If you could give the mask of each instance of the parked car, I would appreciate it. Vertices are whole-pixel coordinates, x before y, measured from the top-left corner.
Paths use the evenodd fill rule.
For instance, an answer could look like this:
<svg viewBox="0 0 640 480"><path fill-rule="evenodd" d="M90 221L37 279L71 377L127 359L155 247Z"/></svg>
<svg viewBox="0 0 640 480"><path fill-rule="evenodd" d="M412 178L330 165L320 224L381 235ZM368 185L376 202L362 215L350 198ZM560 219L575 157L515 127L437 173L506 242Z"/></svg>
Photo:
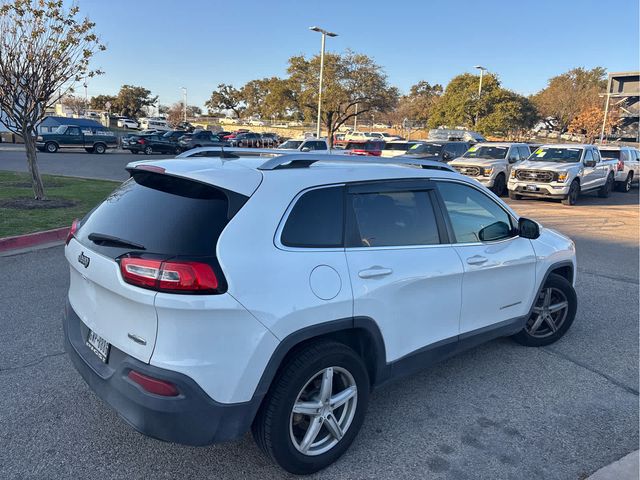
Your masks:
<svg viewBox="0 0 640 480"><path fill-rule="evenodd" d="M261 136L262 134L263 145L267 147L274 147L281 143L280 136L274 133L266 132L268 133L262 133Z"/></svg>
<svg viewBox="0 0 640 480"><path fill-rule="evenodd" d="M179 154L183 149L175 142L171 141L163 136L156 134L152 134L150 135L136 135L132 136L125 142L125 140L122 141L122 148L130 151L135 154L142 153L149 155L154 153Z"/></svg>
<svg viewBox="0 0 640 480"><path fill-rule="evenodd" d="M401 137L397 135L393 135L386 132L370 132L368 135L372 138L377 138L382 140L386 142L399 140L403 139Z"/></svg>
<svg viewBox="0 0 640 480"><path fill-rule="evenodd" d="M413 158L420 158L436 160L448 162L463 155L468 150L470 146L469 142L457 141L422 141L410 147L407 151L406 156Z"/></svg>
<svg viewBox="0 0 640 480"><path fill-rule="evenodd" d="M408 141L394 140L386 142L382 151L381 156L388 158L406 154L407 152L412 146L417 144L419 142L413 141Z"/></svg>
<svg viewBox="0 0 640 480"><path fill-rule="evenodd" d="M291 139L284 142L278 146L278 149L291 150L296 150L304 152L313 151L328 151L330 148L328 141L324 138L317 139L315 138L298 138L296 139Z"/></svg>
<svg viewBox="0 0 640 480"><path fill-rule="evenodd" d="M382 141L375 139L371 140L363 141L348 141L346 144L344 149L346 153L353 155L372 156L381 156L385 143Z"/></svg>
<svg viewBox="0 0 640 480"><path fill-rule="evenodd" d="M140 125L139 124L138 122L132 119L128 118L119 118L117 121L117 125L119 128L130 129L138 129Z"/></svg>
<svg viewBox="0 0 640 480"><path fill-rule="evenodd" d="M205 146L224 146L229 144L216 134L210 131L201 130L190 134L186 134L179 139L178 144L182 151Z"/></svg>
<svg viewBox="0 0 640 480"><path fill-rule="evenodd" d="M239 133L233 138L229 140L230 145L237 147L254 148L259 148L264 146L264 142L261 134L252 132L248 132L244 133Z"/></svg>
<svg viewBox="0 0 640 480"><path fill-rule="evenodd" d="M177 145L180 139L181 138L189 133L188 131L184 130L174 130L163 133L161 136L164 139Z"/></svg>
<svg viewBox="0 0 640 480"><path fill-rule="evenodd" d="M261 120L257 119L252 119L250 120L249 120L248 124L252 126L264 126L265 124L265 122Z"/></svg>
<svg viewBox="0 0 640 480"><path fill-rule="evenodd" d="M640 179L640 151L635 148L623 146L601 145L599 149L602 158L608 160L617 160L615 176L615 185L619 191L628 192L631 190L632 184L637 183Z"/></svg>
<svg viewBox="0 0 640 480"><path fill-rule="evenodd" d="M365 141L371 138L365 132L353 131L355 132L350 132L346 134L345 135L344 140L347 141Z"/></svg>
<svg viewBox="0 0 640 480"><path fill-rule="evenodd" d="M71 124L69 125L61 125L54 133L41 133L36 138L36 147L39 151L51 153L56 153L59 149L72 148L83 148L89 153L103 154L110 148L116 148L118 144L117 140L113 132L105 128L82 127Z"/></svg>
<svg viewBox="0 0 640 480"><path fill-rule="evenodd" d="M507 193L507 184L512 166L521 161L528 159L531 153L527 144L523 143L479 143L470 147L465 154L449 163L461 173L475 179L493 191L496 195L501 196Z"/></svg>
<svg viewBox="0 0 640 480"><path fill-rule="evenodd" d="M140 128L144 130L145 129L152 129L160 131L168 131L172 130L171 126L168 124L167 120L158 118L153 119L149 118L143 118L139 120Z"/></svg>
<svg viewBox="0 0 640 480"><path fill-rule="evenodd" d="M540 147L533 152L528 160L520 163L512 169L508 183L509 197L516 200L525 197L533 197L553 199L560 199L564 205L574 205L581 193L597 190L599 196L605 198L609 196L614 185L617 160L603 160L598 150L595 146L587 144L553 144Z"/></svg>
<svg viewBox="0 0 640 480"><path fill-rule="evenodd" d="M314 473L336 461L350 446L364 422L371 389L493 338L508 336L529 347L548 346L563 337L573 323L577 307L575 246L570 239L521 216L473 181L454 172L382 164L355 158L343 165L330 156L331 168L318 168L313 160L285 155L258 162L256 158L228 160L210 158L177 159L136 163L127 167L132 178L72 227L64 249L71 277L64 319L64 341L70 360L92 390L139 432L165 441L196 445L241 438L250 428L262 451L294 475ZM105 420L99 412L84 412L93 426ZM535 361L546 363L544 354Z"/></svg>

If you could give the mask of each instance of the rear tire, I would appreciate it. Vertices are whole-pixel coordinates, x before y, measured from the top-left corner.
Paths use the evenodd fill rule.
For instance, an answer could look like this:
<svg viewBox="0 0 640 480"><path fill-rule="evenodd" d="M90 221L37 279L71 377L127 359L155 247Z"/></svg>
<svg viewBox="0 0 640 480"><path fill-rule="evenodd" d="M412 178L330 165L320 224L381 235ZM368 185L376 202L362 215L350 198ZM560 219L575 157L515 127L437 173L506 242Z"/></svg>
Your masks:
<svg viewBox="0 0 640 480"><path fill-rule="evenodd" d="M523 330L512 336L515 341L525 346L539 347L551 344L557 341L568 331L574 320L577 308L577 296L572 284L562 276L555 274L550 274L535 300L535 304Z"/></svg>
<svg viewBox="0 0 640 480"><path fill-rule="evenodd" d="M631 189L633 181L633 172L629 172L629 173L626 178L623 182L616 182L617 189L625 193L628 193Z"/></svg>
<svg viewBox="0 0 640 480"><path fill-rule="evenodd" d="M522 199L522 195L520 195L512 191L509 191L508 194L509 198L513 200L520 200Z"/></svg>
<svg viewBox="0 0 640 480"><path fill-rule="evenodd" d="M579 184L577 180L574 180L570 186L569 192L565 198L561 200L562 204L572 206L576 204L577 200L580 190Z"/></svg>
<svg viewBox="0 0 640 480"><path fill-rule="evenodd" d="M252 425L253 437L261 449L284 469L295 474L309 474L322 469L336 461L349 447L363 423L369 396L370 384L367 370L360 356L346 345L332 341L319 341L299 348L289 355L281 367Z"/></svg>
<svg viewBox="0 0 640 480"><path fill-rule="evenodd" d="M607 178L606 182L605 183L598 191L598 196L601 198L608 198L610 195L613 188L614 182L614 177L612 173L610 173Z"/></svg>

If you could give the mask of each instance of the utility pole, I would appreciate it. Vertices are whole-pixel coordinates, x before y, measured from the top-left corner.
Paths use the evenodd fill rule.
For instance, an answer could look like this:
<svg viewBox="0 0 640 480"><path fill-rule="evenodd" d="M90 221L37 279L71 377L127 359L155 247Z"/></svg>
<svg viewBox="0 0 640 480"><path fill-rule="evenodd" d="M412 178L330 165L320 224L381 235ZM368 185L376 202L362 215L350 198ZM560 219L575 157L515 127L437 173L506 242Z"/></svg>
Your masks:
<svg viewBox="0 0 640 480"><path fill-rule="evenodd" d="M319 83L318 102L317 122L316 137L320 139L321 131L321 112L322 100L323 78L324 55L325 51L325 37L327 36L336 38L337 34L327 31L317 26L309 27L310 31L311 30L322 34L321 43L320 73Z"/></svg>
<svg viewBox="0 0 640 480"><path fill-rule="evenodd" d="M183 96L183 120L186 124L187 120L187 88L185 87L180 87L182 88Z"/></svg>
<svg viewBox="0 0 640 480"><path fill-rule="evenodd" d="M480 100L482 91L483 77L483 72L487 70L485 67L478 65L473 68L479 69L480 71L479 87L478 92L478 103L475 117L474 126L474 127L477 125L479 112L480 104Z"/></svg>

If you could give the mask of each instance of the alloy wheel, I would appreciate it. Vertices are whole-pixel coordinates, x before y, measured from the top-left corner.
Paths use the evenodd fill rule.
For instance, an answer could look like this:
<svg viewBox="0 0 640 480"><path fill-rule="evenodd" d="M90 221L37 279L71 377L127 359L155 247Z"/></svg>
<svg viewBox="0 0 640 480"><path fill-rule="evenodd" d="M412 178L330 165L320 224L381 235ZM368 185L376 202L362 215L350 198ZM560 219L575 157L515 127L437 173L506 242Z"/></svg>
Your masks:
<svg viewBox="0 0 640 480"><path fill-rule="evenodd" d="M319 455L328 451L338 444L350 427L356 413L357 399L357 387L354 378L349 371L340 367L328 367L312 376L300 391L294 403L290 417L290 437L293 444L298 451L304 455L313 456Z"/></svg>
<svg viewBox="0 0 640 480"><path fill-rule="evenodd" d="M552 288L544 288L540 293L533 309L533 313L527 322L526 329L527 333L533 337L540 338L548 337L556 333L562 326L566 320L569 309L569 303L565 294L559 289L551 287Z"/></svg>
<svg viewBox="0 0 640 480"><path fill-rule="evenodd" d="M629 192L631 190L632 182L632 176L630 175L628 175L624 184L624 190L625 192Z"/></svg>

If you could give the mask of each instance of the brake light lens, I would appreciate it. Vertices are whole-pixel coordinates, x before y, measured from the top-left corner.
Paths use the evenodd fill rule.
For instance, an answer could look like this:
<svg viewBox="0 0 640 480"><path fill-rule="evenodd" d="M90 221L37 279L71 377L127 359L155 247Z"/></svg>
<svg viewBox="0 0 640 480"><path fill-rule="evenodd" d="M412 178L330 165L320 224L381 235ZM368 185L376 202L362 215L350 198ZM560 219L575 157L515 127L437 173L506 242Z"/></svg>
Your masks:
<svg viewBox="0 0 640 480"><path fill-rule="evenodd" d="M624 165L625 165L623 160L619 160L617 164L617 171L623 171L624 169Z"/></svg>
<svg viewBox="0 0 640 480"><path fill-rule="evenodd" d="M75 235L79 227L80 223L79 219L74 219L71 226L66 239L65 244L66 245L68 245L70 241Z"/></svg>
<svg viewBox="0 0 640 480"><path fill-rule="evenodd" d="M134 370L130 370L127 377L140 386L145 390L150 393L163 396L171 397L178 396L179 392L177 388L173 383L155 378L141 373Z"/></svg>
<svg viewBox="0 0 640 480"><path fill-rule="evenodd" d="M127 283L145 288L161 291L184 293L215 293L218 287L218 280L211 266L205 263L189 261L168 261L134 258L121 258L120 267L123 278Z"/></svg>
<svg viewBox="0 0 640 480"><path fill-rule="evenodd" d="M139 144L143 145L147 142L143 139L140 139L136 142Z"/></svg>

